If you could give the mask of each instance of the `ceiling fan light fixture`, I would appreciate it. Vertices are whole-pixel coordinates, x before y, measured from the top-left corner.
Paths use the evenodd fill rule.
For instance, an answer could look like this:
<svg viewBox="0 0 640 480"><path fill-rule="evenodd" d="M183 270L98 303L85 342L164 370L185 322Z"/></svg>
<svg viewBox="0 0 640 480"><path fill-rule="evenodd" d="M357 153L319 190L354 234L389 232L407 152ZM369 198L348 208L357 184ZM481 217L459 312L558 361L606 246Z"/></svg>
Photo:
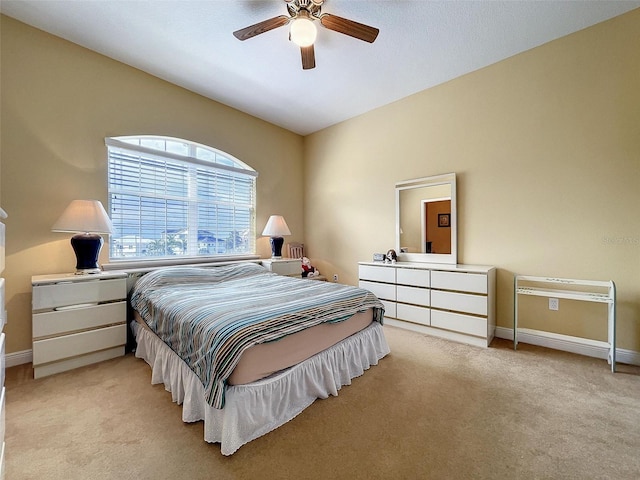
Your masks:
<svg viewBox="0 0 640 480"><path fill-rule="evenodd" d="M301 47L308 47L314 44L317 34L317 30L313 21L308 18L302 17L298 17L292 22L290 30L290 36L292 41Z"/></svg>

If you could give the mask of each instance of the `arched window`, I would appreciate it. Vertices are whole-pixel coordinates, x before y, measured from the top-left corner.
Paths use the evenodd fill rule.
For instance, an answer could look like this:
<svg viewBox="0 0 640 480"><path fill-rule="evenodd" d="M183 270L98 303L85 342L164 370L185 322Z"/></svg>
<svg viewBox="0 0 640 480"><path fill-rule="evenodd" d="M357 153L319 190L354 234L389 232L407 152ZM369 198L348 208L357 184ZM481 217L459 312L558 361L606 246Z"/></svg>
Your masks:
<svg viewBox="0 0 640 480"><path fill-rule="evenodd" d="M257 171L235 158L211 147L180 139L155 136L125 136L105 139L108 150L108 187L110 216L114 225L114 232L110 237L110 260L132 260L186 257L207 257L255 254L255 200Z"/></svg>

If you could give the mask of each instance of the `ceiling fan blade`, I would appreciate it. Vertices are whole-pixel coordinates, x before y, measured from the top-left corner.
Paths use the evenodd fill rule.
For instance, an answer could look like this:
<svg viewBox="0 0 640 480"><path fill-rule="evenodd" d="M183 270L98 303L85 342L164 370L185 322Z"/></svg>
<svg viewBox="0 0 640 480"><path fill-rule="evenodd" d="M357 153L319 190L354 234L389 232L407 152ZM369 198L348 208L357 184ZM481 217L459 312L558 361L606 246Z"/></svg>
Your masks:
<svg viewBox="0 0 640 480"><path fill-rule="evenodd" d="M233 35L240 40L244 41L245 40L266 32L284 25L288 24L291 19L289 16L282 15L255 24L233 32Z"/></svg>
<svg viewBox="0 0 640 480"><path fill-rule="evenodd" d="M377 37L379 29L331 14L322 14L320 19L321 24L328 29L371 43L373 43Z"/></svg>
<svg viewBox="0 0 640 480"><path fill-rule="evenodd" d="M302 65L304 70L308 69L312 69L316 67L315 61L315 57L314 48L313 44L307 47L301 47Z"/></svg>

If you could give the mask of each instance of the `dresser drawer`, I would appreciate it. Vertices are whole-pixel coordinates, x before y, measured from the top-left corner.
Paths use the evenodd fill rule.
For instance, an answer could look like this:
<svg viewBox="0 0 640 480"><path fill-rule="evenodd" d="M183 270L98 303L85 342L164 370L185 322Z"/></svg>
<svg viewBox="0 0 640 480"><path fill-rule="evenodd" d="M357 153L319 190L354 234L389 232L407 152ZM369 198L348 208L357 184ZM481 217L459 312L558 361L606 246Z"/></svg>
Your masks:
<svg viewBox="0 0 640 480"><path fill-rule="evenodd" d="M6 323L5 297L5 279L0 277L0 331Z"/></svg>
<svg viewBox="0 0 640 480"><path fill-rule="evenodd" d="M486 338L487 336L487 320L484 318L450 312L446 312L437 310L431 310L431 326L444 329L476 336Z"/></svg>
<svg viewBox="0 0 640 480"><path fill-rule="evenodd" d="M4 386L5 380L6 357L5 356L5 340L6 338L4 333L0 333L0 387Z"/></svg>
<svg viewBox="0 0 640 480"><path fill-rule="evenodd" d="M431 306L436 308L480 315L487 315L488 308L487 305L487 297L480 295L466 294L454 292L450 292L435 290L431 290Z"/></svg>
<svg viewBox="0 0 640 480"><path fill-rule="evenodd" d="M486 274L463 273L453 272L431 271L431 288L450 290L487 294L487 278Z"/></svg>
<svg viewBox="0 0 640 480"><path fill-rule="evenodd" d="M392 284L380 283L368 281L359 281L359 287L370 291L380 299L395 301L396 299L396 286Z"/></svg>
<svg viewBox="0 0 640 480"><path fill-rule="evenodd" d="M81 281L43 285L37 285L33 287L33 310L51 309L57 307L91 303L96 303L114 300L126 299L126 281L122 279L99 280Z"/></svg>
<svg viewBox="0 0 640 480"><path fill-rule="evenodd" d="M4 270L5 266L5 227L4 223L0 222L0 273Z"/></svg>
<svg viewBox="0 0 640 480"><path fill-rule="evenodd" d="M381 302L385 308L385 312L384 316L387 317L392 318L396 318L396 304L397 303L384 300L381 300Z"/></svg>
<svg viewBox="0 0 640 480"><path fill-rule="evenodd" d="M397 284L402 285L406 285L426 287L430 287L430 271L422 269L398 268L396 273L397 279Z"/></svg>
<svg viewBox="0 0 640 480"><path fill-rule="evenodd" d="M425 325L430 326L430 309L428 308L411 305L402 304L398 303L397 306L397 319L408 321Z"/></svg>
<svg viewBox="0 0 640 480"><path fill-rule="evenodd" d="M33 343L33 366L62 359L126 344L126 324L109 327L58 337L41 340L35 340Z"/></svg>
<svg viewBox="0 0 640 480"><path fill-rule="evenodd" d="M5 418L6 390L4 386L2 386L0 394L0 444L4 447L5 430L5 426L6 420ZM4 477L0 475L0 479L4 479ZM5 468L3 464L1 468Z"/></svg>
<svg viewBox="0 0 640 480"><path fill-rule="evenodd" d="M1 442L3 443L0 446L0 480L5 480L5 442Z"/></svg>
<svg viewBox="0 0 640 480"><path fill-rule="evenodd" d="M104 304L83 308L71 309L33 314L33 337L37 338L51 336L76 331L90 329L112 324L123 323L126 318L126 302L123 301L114 303Z"/></svg>
<svg viewBox="0 0 640 480"><path fill-rule="evenodd" d="M0 443L4 443L5 433L5 405L6 401L5 399L6 391L4 386L2 385L0 395Z"/></svg>
<svg viewBox="0 0 640 480"><path fill-rule="evenodd" d="M430 290L425 288L412 287L399 285L398 284L396 292L396 301L401 302L426 306L430 306Z"/></svg>
<svg viewBox="0 0 640 480"><path fill-rule="evenodd" d="M386 266L359 265L359 278L365 280L369 280L381 282L392 283L396 283L396 270L394 267Z"/></svg>

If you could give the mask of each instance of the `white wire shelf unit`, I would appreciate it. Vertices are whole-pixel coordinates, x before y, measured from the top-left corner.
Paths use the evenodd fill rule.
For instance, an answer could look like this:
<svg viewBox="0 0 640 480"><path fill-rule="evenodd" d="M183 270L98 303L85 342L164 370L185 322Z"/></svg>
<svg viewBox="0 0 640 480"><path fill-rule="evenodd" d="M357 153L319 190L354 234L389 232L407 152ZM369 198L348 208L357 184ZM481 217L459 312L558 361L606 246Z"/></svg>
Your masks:
<svg viewBox="0 0 640 480"><path fill-rule="evenodd" d="M588 340L592 344L602 346L608 349L608 362L611 366L611 371L615 373L616 365L616 289L614 281L604 281L582 280L524 275L516 275L514 279L514 325L513 329L514 349L517 349L518 341L518 333L531 333L537 330L518 328L518 296L526 295L591 302L607 304L608 338L606 343L593 340ZM586 340L578 337L569 337L578 342L583 342ZM601 291L592 291L597 289Z"/></svg>

